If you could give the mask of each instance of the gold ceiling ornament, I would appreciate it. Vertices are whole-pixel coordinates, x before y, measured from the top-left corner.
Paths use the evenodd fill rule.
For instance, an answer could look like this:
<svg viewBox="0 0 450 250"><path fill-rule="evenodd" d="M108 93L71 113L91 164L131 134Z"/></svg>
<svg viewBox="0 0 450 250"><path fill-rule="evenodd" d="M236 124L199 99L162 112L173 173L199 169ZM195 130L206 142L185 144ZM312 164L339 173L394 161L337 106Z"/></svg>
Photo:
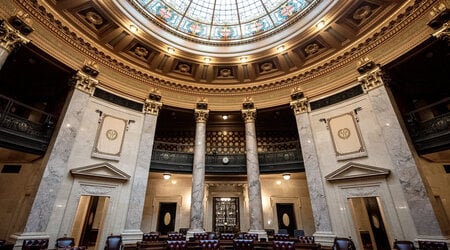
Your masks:
<svg viewBox="0 0 450 250"><path fill-rule="evenodd" d="M357 63L357 66L360 66L365 64L370 61L372 61L369 57L365 56L367 57L360 58Z"/></svg>
<svg viewBox="0 0 450 250"><path fill-rule="evenodd" d="M291 94L293 94L297 93L302 92L302 90L300 86L296 86L298 87L294 87L291 92Z"/></svg>
<svg viewBox="0 0 450 250"><path fill-rule="evenodd" d="M26 13L20 10L16 14L16 16L26 23L26 24L31 25L33 22L28 13Z"/></svg>
<svg viewBox="0 0 450 250"><path fill-rule="evenodd" d="M199 103L207 103L208 101L205 97L201 97L196 101Z"/></svg>

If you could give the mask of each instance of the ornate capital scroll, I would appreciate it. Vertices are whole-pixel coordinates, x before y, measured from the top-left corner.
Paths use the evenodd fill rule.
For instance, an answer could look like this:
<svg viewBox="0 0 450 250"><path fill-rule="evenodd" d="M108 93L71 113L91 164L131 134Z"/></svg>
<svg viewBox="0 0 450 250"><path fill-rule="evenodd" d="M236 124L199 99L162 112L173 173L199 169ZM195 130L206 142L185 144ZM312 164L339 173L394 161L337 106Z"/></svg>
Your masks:
<svg viewBox="0 0 450 250"><path fill-rule="evenodd" d="M196 122L201 122L206 123L209 115L209 110L205 109L195 109L195 118Z"/></svg>
<svg viewBox="0 0 450 250"><path fill-rule="evenodd" d="M301 98L303 99L294 100L290 102L290 105L293 110L295 114L296 115L304 113L307 113L309 108L309 103L307 99L308 98Z"/></svg>
<svg viewBox="0 0 450 250"><path fill-rule="evenodd" d="M151 93L149 94L149 98L146 99L144 105L144 112L145 114L149 114L157 116L159 113L160 108L161 110L162 105L160 92L157 90L156 89L152 89Z"/></svg>
<svg viewBox="0 0 450 250"><path fill-rule="evenodd" d="M76 89L78 89L82 91L91 95L93 95L95 88L99 81L95 79L83 72L79 71L78 71L75 76L72 77L71 81Z"/></svg>
<svg viewBox="0 0 450 250"><path fill-rule="evenodd" d="M154 100L148 99L146 99L144 105L144 113L147 114L158 116L160 110L162 106L162 103Z"/></svg>
<svg viewBox="0 0 450 250"><path fill-rule="evenodd" d="M242 116L245 122L245 123L250 122L255 122L256 120L256 109L243 109L242 112Z"/></svg>
<svg viewBox="0 0 450 250"><path fill-rule="evenodd" d="M25 35L20 32L20 31L4 20L0 20L0 47L5 49L8 53L12 51L12 50L21 46L31 41L25 37Z"/></svg>
<svg viewBox="0 0 450 250"><path fill-rule="evenodd" d="M255 122L256 120L256 110L254 106L253 99L250 97L246 97L243 102L242 116L245 122L245 123L250 122Z"/></svg>
<svg viewBox="0 0 450 250"><path fill-rule="evenodd" d="M361 74L358 78L358 80L361 84L365 92L369 91L373 89L388 83L388 79L387 75L383 72L379 66L372 61L367 61L366 63L361 65L357 70Z"/></svg>
<svg viewBox="0 0 450 250"><path fill-rule="evenodd" d="M291 107L294 111L295 115L308 112L309 107L309 103L307 99L304 95L304 94L299 87L295 88L294 88L291 95L291 100L290 105Z"/></svg>

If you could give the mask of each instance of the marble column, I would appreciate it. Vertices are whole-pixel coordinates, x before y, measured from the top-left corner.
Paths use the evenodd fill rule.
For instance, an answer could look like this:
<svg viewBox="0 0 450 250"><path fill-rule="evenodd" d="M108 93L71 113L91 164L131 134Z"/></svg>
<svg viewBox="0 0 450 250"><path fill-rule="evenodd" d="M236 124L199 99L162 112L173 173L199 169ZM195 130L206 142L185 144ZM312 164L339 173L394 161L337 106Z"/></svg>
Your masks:
<svg viewBox="0 0 450 250"><path fill-rule="evenodd" d="M206 142L205 144L206 130L206 123L209 115L209 111L205 102L199 102L195 111L196 126L195 137L195 143L193 164L192 179L191 209L190 212L190 227L187 233L187 237L193 237L193 233L200 233L205 232L203 225L204 211L204 204L203 206L204 194L205 162Z"/></svg>
<svg viewBox="0 0 450 250"><path fill-rule="evenodd" d="M247 175L248 189L250 226L249 233L255 233L259 235L259 239L263 238L267 238L267 234L264 228L263 214L261 190L259 166L255 125L256 115L256 110L253 104L250 100L246 100L243 105L242 114L245 124L246 161L247 169Z"/></svg>
<svg viewBox="0 0 450 250"><path fill-rule="evenodd" d="M305 99L302 92L297 92L291 95L291 100L290 104L295 114L303 159L304 163L308 187L315 225L315 240L323 245L332 245L336 235L332 231L331 219L326 197L324 185L324 179L321 173L319 163L318 156L314 142L312 129L309 114L308 116L309 104L306 97Z"/></svg>
<svg viewBox="0 0 450 250"><path fill-rule="evenodd" d="M394 100L389 90L385 85L389 80L388 78L377 65L369 61L366 65L371 63L372 67L365 67L370 69L357 78L361 83L363 88L367 93L372 106L374 115L381 126L382 133L393 168L396 177L400 183L402 189L418 234L421 238L428 239L439 237L443 235L439 224L428 196L412 152L409 145L396 113L395 107L393 104Z"/></svg>
<svg viewBox="0 0 450 250"><path fill-rule="evenodd" d="M141 230L141 225L147 188L148 177L151 160L153 146L158 114L162 104L160 101L160 95L156 93L149 94L149 99L145 100L144 112L145 114L142 131L139 145L139 149L137 157L137 161L133 177L132 185L127 216L125 225L125 229L122 233L122 239L125 244L131 244L141 240L143 233Z"/></svg>
<svg viewBox="0 0 450 250"><path fill-rule="evenodd" d="M54 143L50 145L45 156L44 164L46 164L44 172L30 212L23 233L10 236L17 241L15 248L19 248L23 239L40 238L49 238L46 234L47 226L49 222L51 214L54 209L57 194L60 189L62 181L66 176L69 166L67 165L70 154L74 145L77 134L80 128L82 118L87 106L89 99L99 81L80 71L72 78L72 82L76 86L69 95L66 101L64 116L60 117L58 125L54 135Z"/></svg>
<svg viewBox="0 0 450 250"><path fill-rule="evenodd" d="M4 21L0 23L0 69L2 68L7 58L12 50L19 47L24 44L28 43L30 40L27 39L24 34L23 34L15 27L14 27L5 20Z"/></svg>

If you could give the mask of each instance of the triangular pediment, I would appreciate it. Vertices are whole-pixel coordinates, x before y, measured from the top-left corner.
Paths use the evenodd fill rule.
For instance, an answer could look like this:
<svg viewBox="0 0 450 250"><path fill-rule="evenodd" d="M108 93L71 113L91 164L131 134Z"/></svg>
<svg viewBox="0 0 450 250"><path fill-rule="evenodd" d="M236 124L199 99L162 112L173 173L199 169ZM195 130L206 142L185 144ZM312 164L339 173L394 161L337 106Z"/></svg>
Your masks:
<svg viewBox="0 0 450 250"><path fill-rule="evenodd" d="M390 174L390 170L388 169L382 168L366 165L350 162L329 174L325 178L326 180L331 182L335 181L346 180L358 179L371 177L375 177L384 178Z"/></svg>
<svg viewBox="0 0 450 250"><path fill-rule="evenodd" d="M109 163L105 162L99 164L91 165L83 167L71 169L70 171L73 176L75 177L79 177L98 178L118 181L123 182L127 182L130 178L130 176L125 173L112 165Z"/></svg>

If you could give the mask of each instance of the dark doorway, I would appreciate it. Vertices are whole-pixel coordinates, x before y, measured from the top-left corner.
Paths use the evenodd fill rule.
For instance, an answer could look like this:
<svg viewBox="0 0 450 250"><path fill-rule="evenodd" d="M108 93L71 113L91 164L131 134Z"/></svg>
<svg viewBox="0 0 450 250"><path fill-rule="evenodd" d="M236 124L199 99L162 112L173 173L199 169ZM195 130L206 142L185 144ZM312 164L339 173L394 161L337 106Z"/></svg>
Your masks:
<svg viewBox="0 0 450 250"><path fill-rule="evenodd" d="M106 214L107 206L108 208L109 197L93 196L87 196L83 195L80 198L75 219L75 223L73 227L73 235L78 245L96 248L96 246L100 237L99 236L103 228L103 224Z"/></svg>
<svg viewBox="0 0 450 250"><path fill-rule="evenodd" d="M286 229L290 236L294 236L294 231L296 228L296 220L294 211L294 207L292 203L287 203L285 204L281 203L277 203L276 206L277 210L278 228L278 229L282 231Z"/></svg>
<svg viewBox="0 0 450 250"><path fill-rule="evenodd" d="M177 203L160 203L158 217L158 222L157 227L158 233L159 231L161 235L167 235L169 231L170 232L175 230L175 225L176 211Z"/></svg>
<svg viewBox="0 0 450 250"><path fill-rule="evenodd" d="M351 208L356 229L359 234L360 239L361 249L368 250L375 250L390 249L390 243L385 227L383 218L383 214L381 209L379 197L359 197L357 198L350 198L349 203Z"/></svg>

